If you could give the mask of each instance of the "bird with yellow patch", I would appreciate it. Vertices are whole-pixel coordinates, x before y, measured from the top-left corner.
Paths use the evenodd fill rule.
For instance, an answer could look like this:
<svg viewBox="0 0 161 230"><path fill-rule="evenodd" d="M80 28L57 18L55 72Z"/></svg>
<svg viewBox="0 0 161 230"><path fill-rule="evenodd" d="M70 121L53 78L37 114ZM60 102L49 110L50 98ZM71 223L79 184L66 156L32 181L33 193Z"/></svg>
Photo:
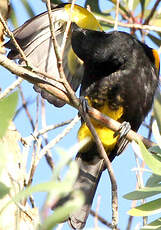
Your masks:
<svg viewBox="0 0 161 230"><path fill-rule="evenodd" d="M65 4L52 9L53 23L55 30L57 40L60 47L63 37L67 21L71 19L72 23L71 29L66 44L63 59L63 68L68 81L74 90L76 91L81 82L80 96L86 97L89 105L97 109L104 114L122 123L128 122L133 130L137 131L152 106L154 96L159 80L159 57L157 51L144 44L129 34L124 32L115 31L108 33L102 32L99 23L91 13L82 7L75 5L71 12L71 4ZM74 229L82 229L85 225L92 203L97 186L102 173L105 168L104 161L99 155L95 142L86 124L82 121L78 134L78 138L80 141L87 138L88 142L79 152L76 157L80 170L74 189L81 189L85 196L85 203L79 211L71 214L69 218L69 222ZM23 25L14 31L14 35L27 57L35 67L56 77L59 78L55 53L53 51L52 43L47 12L45 12L28 21ZM128 142L117 137L113 131L92 119L91 121L97 132L111 161L122 152ZM11 49L8 55L9 58L14 59L18 58L23 65L23 61L11 40L5 46ZM53 96L46 92L36 88L47 100L55 105L60 107L64 105L62 101L53 97ZM65 90L60 82L57 86Z"/></svg>

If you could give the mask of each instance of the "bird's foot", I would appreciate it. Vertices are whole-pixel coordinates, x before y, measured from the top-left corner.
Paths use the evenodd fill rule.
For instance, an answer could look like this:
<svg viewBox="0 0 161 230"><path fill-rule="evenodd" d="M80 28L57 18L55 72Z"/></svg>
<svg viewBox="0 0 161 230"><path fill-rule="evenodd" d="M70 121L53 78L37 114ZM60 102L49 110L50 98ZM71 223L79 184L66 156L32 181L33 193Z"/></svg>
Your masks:
<svg viewBox="0 0 161 230"><path fill-rule="evenodd" d="M120 126L120 128L114 133L114 137L115 137L119 136L117 142L117 147L118 147L117 151L117 155L119 155L124 149L128 143L128 139L127 141L126 136L127 135L131 128L131 126L129 122L124 121Z"/></svg>

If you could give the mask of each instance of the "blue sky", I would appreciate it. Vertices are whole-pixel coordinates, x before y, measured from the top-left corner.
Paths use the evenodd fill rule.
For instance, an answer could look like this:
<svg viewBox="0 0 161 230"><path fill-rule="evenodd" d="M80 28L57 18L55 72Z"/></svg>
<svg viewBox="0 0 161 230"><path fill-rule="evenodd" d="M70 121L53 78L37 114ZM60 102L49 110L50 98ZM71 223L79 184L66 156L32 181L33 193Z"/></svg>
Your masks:
<svg viewBox="0 0 161 230"><path fill-rule="evenodd" d="M125 152L114 161L112 165L114 170L118 186L119 210L119 226L121 230L126 229L128 217L127 212L131 206L131 202L124 199L122 196L127 193L135 189L136 183L136 179L135 172L130 170L136 166L134 155L130 143ZM107 221L111 222L111 188L109 179L107 171L105 171L102 176L96 194L92 209L95 209L97 202L99 194L101 197L99 212L100 215L104 217ZM73 108L69 106L66 106L60 109L54 107L46 102L46 107L47 125L54 124L64 121L73 117L77 114L77 111ZM46 181L51 177L51 173L49 168L44 159L43 158L37 168L34 179L33 183L37 183L41 182ZM23 137L29 136L32 131L31 127L23 110L23 112L15 119L16 126L19 131ZM77 131L80 124L78 124L62 141L58 143L56 147L62 147L66 150L73 146L77 141ZM8 86L15 80L15 76L4 69L5 68L0 67L0 87L4 90ZM20 25L28 19L28 16L25 12L19 0L13 0L11 1L15 8L18 19L19 25ZM31 102L35 100L36 93L34 91L31 84L24 81L22 85L25 96ZM35 14L38 14L45 11L45 4L38 0L36 1L29 0L28 2L32 5L34 10ZM41 207L44 199L44 194L36 194L35 198L37 206ZM88 219L87 224L85 229L93 228L94 224L94 219L90 216ZM30 112L33 118L36 111L35 103L31 103L29 107ZM134 218L132 230L138 222L142 223L142 218ZM57 135L62 129L58 129L50 134L50 139ZM146 136L147 133L145 128L141 127L139 131L142 135ZM70 229L66 223L62 229ZM98 224L101 229L105 227L99 222ZM56 152L55 147L52 152L53 154L53 158ZM21 104L21 100L19 100L19 105ZM154 46L151 43L150 46Z"/></svg>

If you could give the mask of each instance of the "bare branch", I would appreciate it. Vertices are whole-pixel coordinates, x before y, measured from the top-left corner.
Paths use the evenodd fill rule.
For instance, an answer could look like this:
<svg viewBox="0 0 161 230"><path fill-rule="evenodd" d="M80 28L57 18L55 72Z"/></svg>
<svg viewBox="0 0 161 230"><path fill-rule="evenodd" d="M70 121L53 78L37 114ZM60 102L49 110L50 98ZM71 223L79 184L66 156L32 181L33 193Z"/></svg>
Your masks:
<svg viewBox="0 0 161 230"><path fill-rule="evenodd" d="M1 93L0 94L0 99L4 98L5 97L9 94L12 92L10 91L12 91L18 86L22 83L23 79L21 78L19 78L15 81L7 88Z"/></svg>
<svg viewBox="0 0 161 230"><path fill-rule="evenodd" d="M48 12L49 19L50 25L51 34L53 42L54 49L57 59L57 65L59 72L60 78L62 81L67 92L68 96L70 100L70 103L76 106L79 106L79 101L75 95L75 93L71 87L66 79L66 77L64 73L62 62L63 56L62 58L63 51L63 49L61 53L59 50L59 47L57 43L56 38L54 31L54 29L52 21L52 16L51 5L50 0L46 0L46 1ZM66 34L68 34L70 25L71 23L71 19L70 22L66 25L68 25L66 32ZM73 2L71 6L72 8L73 6ZM66 46L62 47L65 48L65 47Z"/></svg>
<svg viewBox="0 0 161 230"><path fill-rule="evenodd" d="M137 23L133 24L127 23L118 22L118 26L119 26L132 29L137 29L151 31L157 32L161 32L161 27L149 25L135 24ZM97 20L98 20L102 22L109 23L107 24L115 25L115 21L113 20L106 19L105 17L97 16L96 15Z"/></svg>
<svg viewBox="0 0 161 230"><path fill-rule="evenodd" d="M0 12L0 20L3 25L5 29L5 30L12 40L16 48L19 52L25 62L28 67L29 65L29 63L26 56L21 48L14 37L13 33L10 31L6 23L1 14Z"/></svg>
<svg viewBox="0 0 161 230"><path fill-rule="evenodd" d="M96 215L98 219L98 220L107 227L111 229L112 229L112 224L104 219L104 218L97 214L96 213L95 211L91 210L90 209L90 214L95 217ZM119 229L118 228L118 230L119 230Z"/></svg>
<svg viewBox="0 0 161 230"><path fill-rule="evenodd" d="M43 129L46 128L46 116L45 105L45 101L42 97L41 102L41 107L42 123L42 127ZM52 156L52 154L50 150L48 150L48 151L45 155L46 160L48 164L53 171L54 168L54 162ZM46 146L48 143L48 136L46 131L43 135L45 142Z"/></svg>
<svg viewBox="0 0 161 230"><path fill-rule="evenodd" d="M65 136L66 136L75 125L80 119L81 118L77 115L69 125L64 129L62 133L59 134L56 138L51 141L43 148L39 154L38 161L45 155L48 150L49 149L50 149L57 143Z"/></svg>
<svg viewBox="0 0 161 230"><path fill-rule="evenodd" d="M119 0L117 0L116 3L115 17L115 19L114 30L118 30L118 24L119 10Z"/></svg>
<svg viewBox="0 0 161 230"><path fill-rule="evenodd" d="M156 10L158 6L161 1L161 0L157 0L154 5L152 9L151 8L150 13L145 20L143 24L144 25L149 24L149 23L153 16L156 11Z"/></svg>

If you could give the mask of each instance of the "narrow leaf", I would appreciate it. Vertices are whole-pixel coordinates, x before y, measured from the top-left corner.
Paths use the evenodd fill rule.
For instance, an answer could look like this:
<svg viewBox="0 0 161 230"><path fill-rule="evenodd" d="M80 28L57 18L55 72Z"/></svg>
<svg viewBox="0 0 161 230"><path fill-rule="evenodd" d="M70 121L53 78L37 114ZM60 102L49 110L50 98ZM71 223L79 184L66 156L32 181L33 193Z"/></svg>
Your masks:
<svg viewBox="0 0 161 230"><path fill-rule="evenodd" d="M160 230L161 228L161 218L158 219L154 221L153 221L140 229L141 230Z"/></svg>
<svg viewBox="0 0 161 230"><path fill-rule="evenodd" d="M158 38L155 36L149 33L147 36L151 39L152 43L153 41L155 45L156 44L158 46L160 46L161 44L160 38ZM154 105L155 107L155 102ZM156 99L155 98L155 100L156 100Z"/></svg>
<svg viewBox="0 0 161 230"><path fill-rule="evenodd" d="M73 195L74 197L74 199L66 202L64 205L59 207L55 209L54 213L46 219L40 229L41 230L49 230L53 229L54 226L59 223L64 221L69 217L70 213L71 213L79 209L83 205L84 201L84 197L81 191L74 191Z"/></svg>
<svg viewBox="0 0 161 230"><path fill-rule="evenodd" d="M148 179L146 183L146 187L151 187L159 185L159 184L161 181L161 176L154 174L152 174Z"/></svg>
<svg viewBox="0 0 161 230"><path fill-rule="evenodd" d="M18 94L19 93L15 92L11 94L7 97L1 100L0 101L0 138L2 138L7 130L9 123L9 121L11 121L15 113L18 100Z"/></svg>
<svg viewBox="0 0 161 230"><path fill-rule="evenodd" d="M60 196L60 197L69 193L70 191L71 193L72 187L68 184L70 183L50 181L48 182L42 183L32 186L29 187L24 190L19 192L15 197L14 200L19 201L22 199L26 198L36 192L48 192L52 191L53 196L56 196L54 197Z"/></svg>
<svg viewBox="0 0 161 230"><path fill-rule="evenodd" d="M157 159L151 154L148 151L142 142L140 140L138 141L140 148L141 152L146 164L147 164L148 167L152 170L154 174L161 175L161 162Z"/></svg>
<svg viewBox="0 0 161 230"><path fill-rule="evenodd" d="M148 202L142 205L138 206L135 208L130 209L128 212L129 215L134 216L147 216L159 213L161 212L161 198L160 198L158 199L157 199L153 201Z"/></svg>
<svg viewBox="0 0 161 230"><path fill-rule="evenodd" d="M30 17L34 17L35 14L32 8L27 0L21 0L21 1L25 8L27 12Z"/></svg>
<svg viewBox="0 0 161 230"><path fill-rule="evenodd" d="M124 196L125 199L132 200L138 200L147 198L155 195L161 193L161 186L156 186L158 187L145 187L141 189L137 190L134 191L125 195Z"/></svg>
<svg viewBox="0 0 161 230"><path fill-rule="evenodd" d="M156 99L154 101L154 115L157 121L158 128L159 128L161 134L161 118L160 114L161 110L161 94L158 94Z"/></svg>
<svg viewBox="0 0 161 230"><path fill-rule="evenodd" d="M6 195L8 194L10 189L4 184L1 182L0 183L0 199L1 199Z"/></svg>

